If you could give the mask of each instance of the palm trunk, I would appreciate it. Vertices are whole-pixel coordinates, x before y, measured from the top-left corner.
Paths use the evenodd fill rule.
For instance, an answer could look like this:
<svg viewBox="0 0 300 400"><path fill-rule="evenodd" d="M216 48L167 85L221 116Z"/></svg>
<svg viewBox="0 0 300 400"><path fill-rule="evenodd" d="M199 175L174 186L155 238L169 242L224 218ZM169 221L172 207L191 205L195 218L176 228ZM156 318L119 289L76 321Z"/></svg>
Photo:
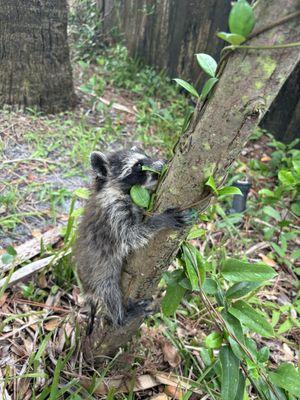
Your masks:
<svg viewBox="0 0 300 400"><path fill-rule="evenodd" d="M35 107L48 113L55 113L70 108L75 103L72 76L67 38L67 4L65 0L0 0L0 106L11 105L18 108Z"/></svg>

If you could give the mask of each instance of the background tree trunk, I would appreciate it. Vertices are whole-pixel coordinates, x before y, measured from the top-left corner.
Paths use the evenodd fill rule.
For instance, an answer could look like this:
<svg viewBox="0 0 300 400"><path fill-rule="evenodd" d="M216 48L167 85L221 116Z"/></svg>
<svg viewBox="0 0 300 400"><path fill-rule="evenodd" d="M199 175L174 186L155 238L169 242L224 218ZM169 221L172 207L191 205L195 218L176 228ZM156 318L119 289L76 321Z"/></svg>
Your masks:
<svg viewBox="0 0 300 400"><path fill-rule="evenodd" d="M261 124L261 127L273 133L275 138L283 142L288 143L297 138L300 138L300 61L295 69L280 91L269 112L265 116Z"/></svg>
<svg viewBox="0 0 300 400"><path fill-rule="evenodd" d="M51 114L73 107L75 101L67 37L67 0L0 0L0 107L6 104L24 108L36 106L41 110Z"/></svg>
<svg viewBox="0 0 300 400"><path fill-rule="evenodd" d="M213 174L218 183L224 178L224 173L238 156L240 151L245 145L250 134L257 125L300 60L299 47L279 50L240 50L229 56L228 62L209 100L202 104L198 104L188 130L183 134L178 143L168 171L158 190L155 211L160 212L170 207L186 207L198 201L200 211L207 205L209 195L204 182ZM167 269L177 252L181 242L186 236L186 231L170 234L162 231L147 247L132 255L129 260L122 278L124 297L138 300L151 297L157 290L157 284L161 278L162 272ZM121 329L114 330L111 326L104 325L85 342L85 353L88 358L115 353L119 346L123 346L136 331L141 321L138 317L137 319ZM257 17L257 28L267 25L283 16L282 9L285 15L296 10L298 0L270 0L266 2L259 2L255 10ZM299 19L295 19L266 32L251 40L249 44L270 45L278 43L299 41L300 35Z"/></svg>
<svg viewBox="0 0 300 400"><path fill-rule="evenodd" d="M230 9L230 0L124 0L103 0L98 3L103 16L103 27L105 35L112 40L124 39L125 44L131 56L139 58L145 63L154 67L159 70L165 70L171 78L179 77L195 82L203 75L195 60L195 53L203 52L208 53L217 58L224 43L215 36L216 32L227 30L227 21Z"/></svg>

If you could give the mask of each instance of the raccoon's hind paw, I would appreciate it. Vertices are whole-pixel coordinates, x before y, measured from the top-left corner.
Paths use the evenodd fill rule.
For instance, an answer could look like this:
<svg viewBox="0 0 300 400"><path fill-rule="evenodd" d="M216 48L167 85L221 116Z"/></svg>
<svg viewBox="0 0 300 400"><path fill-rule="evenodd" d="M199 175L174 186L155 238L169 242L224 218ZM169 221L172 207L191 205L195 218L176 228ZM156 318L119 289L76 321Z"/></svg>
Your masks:
<svg viewBox="0 0 300 400"><path fill-rule="evenodd" d="M153 313L152 302L152 300L148 299L140 300L142 301L135 302L129 298L125 317L126 320L138 317L145 317Z"/></svg>

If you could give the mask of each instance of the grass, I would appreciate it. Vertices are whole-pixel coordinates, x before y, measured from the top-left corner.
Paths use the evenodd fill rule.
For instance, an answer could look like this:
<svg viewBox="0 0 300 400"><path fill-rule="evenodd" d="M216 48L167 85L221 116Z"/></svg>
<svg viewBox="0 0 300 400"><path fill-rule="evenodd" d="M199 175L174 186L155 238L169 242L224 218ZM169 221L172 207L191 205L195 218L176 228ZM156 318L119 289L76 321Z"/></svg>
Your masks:
<svg viewBox="0 0 300 400"><path fill-rule="evenodd" d="M65 220L73 190L80 186L86 186L89 180L89 155L93 149L105 150L112 148L132 145L137 143L150 152L170 155L172 147L179 135L185 112L189 109L186 99L165 76L155 73L153 69L143 66L129 58L124 47L118 46L109 50L102 56L96 58L96 65L82 60L73 65L79 103L74 111L52 116L44 116L32 109L27 114L2 112L0 116L0 121L6 133L1 141L0 152L5 161L0 167L0 179L5 182L0 194L0 219L2 223L0 230L0 244L6 245L18 241L24 241L31 236L32 231L43 230L47 225L61 223ZM120 112L113 107L113 102L126 106L132 113ZM99 95L108 101L108 106L99 100ZM15 130L19 132L16 140Z"/></svg>
<svg viewBox="0 0 300 400"><path fill-rule="evenodd" d="M97 18L93 19L89 30L82 14L80 40L73 49L73 64L79 104L74 111L54 116L44 116L31 109L27 114L0 112L1 126L4 135L0 142L0 155L6 161L0 167L0 179L5 183L0 190L0 240L4 246L19 243L53 225L68 224L64 229L65 239L55 249L47 248L42 251L42 257L52 254L60 255L69 250L73 242L84 193L73 190L87 185L89 178L89 153L95 149L104 150L138 143L154 154L171 155L172 148L180 134L184 118L190 107L187 100L165 76L129 58L126 49L119 45L101 54L97 46ZM31 279L0 292L1 368L0 385L3 393L16 394L16 400L25 398L36 399L146 399L163 390L171 398L193 399L199 391L204 397L206 392L210 399L220 399L220 365L217 348L209 347L207 337L219 329L210 311L196 292L183 300L174 315L167 317L161 313L149 318L129 347L106 362L102 369L95 369L83 360L81 350L82 329L86 317L78 279L74 270L71 256L67 255ZM242 214L228 214L232 200L220 201L209 208L199 223L200 237L190 240L199 250L206 264L208 278L217 277L220 271L220 260L226 256L244 258L254 262L264 262L276 269L278 277L257 293L247 297L247 302L264 314L275 330L275 339L266 339L247 331L249 342L256 354L267 345L272 356L260 364L258 368L273 368L281 362L297 362L300 305L298 276L300 271L298 243L299 217L296 204L299 198L299 188L286 171L296 174L298 156L292 148L276 142L264 133L258 132L230 171L229 184L246 176L253 182L246 211ZM134 378L151 374L157 379L162 372L172 372L175 376L166 384L133 393ZM105 389L106 378L116 379L120 374L129 389L119 394L114 388ZM247 379L247 399L259 398L250 387ZM124 104L131 112L119 112L112 103ZM220 306L211 296L212 305L218 312ZM256 364L251 364L248 368L257 374ZM178 394L178 379L181 383L182 393ZM223 279L224 291L229 287ZM109 101L107 106L99 97Z"/></svg>

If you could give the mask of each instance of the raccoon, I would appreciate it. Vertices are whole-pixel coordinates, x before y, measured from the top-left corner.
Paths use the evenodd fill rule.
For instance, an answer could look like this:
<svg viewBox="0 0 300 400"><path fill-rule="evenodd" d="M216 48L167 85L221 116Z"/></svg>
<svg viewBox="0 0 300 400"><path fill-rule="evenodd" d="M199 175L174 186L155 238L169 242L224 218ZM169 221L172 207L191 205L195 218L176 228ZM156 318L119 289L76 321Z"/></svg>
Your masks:
<svg viewBox="0 0 300 400"><path fill-rule="evenodd" d="M105 305L106 315L114 326L123 325L131 312L125 309L120 284L121 272L129 253L145 246L156 233L164 229L176 230L194 222L194 215L188 211L180 211L176 209L168 209L160 214L155 214L145 219L143 210L134 204L130 196L130 190L133 185L140 185L150 190L156 187L159 175L164 165L163 161L153 159L140 150L134 149L117 151L105 154L96 151L91 153L90 160L92 169L95 175L93 190L87 203L79 229L75 250L75 258L79 277L82 283L86 298L91 307L90 322L90 330L93 329L94 319L98 305ZM143 166L150 168L144 169Z"/></svg>

